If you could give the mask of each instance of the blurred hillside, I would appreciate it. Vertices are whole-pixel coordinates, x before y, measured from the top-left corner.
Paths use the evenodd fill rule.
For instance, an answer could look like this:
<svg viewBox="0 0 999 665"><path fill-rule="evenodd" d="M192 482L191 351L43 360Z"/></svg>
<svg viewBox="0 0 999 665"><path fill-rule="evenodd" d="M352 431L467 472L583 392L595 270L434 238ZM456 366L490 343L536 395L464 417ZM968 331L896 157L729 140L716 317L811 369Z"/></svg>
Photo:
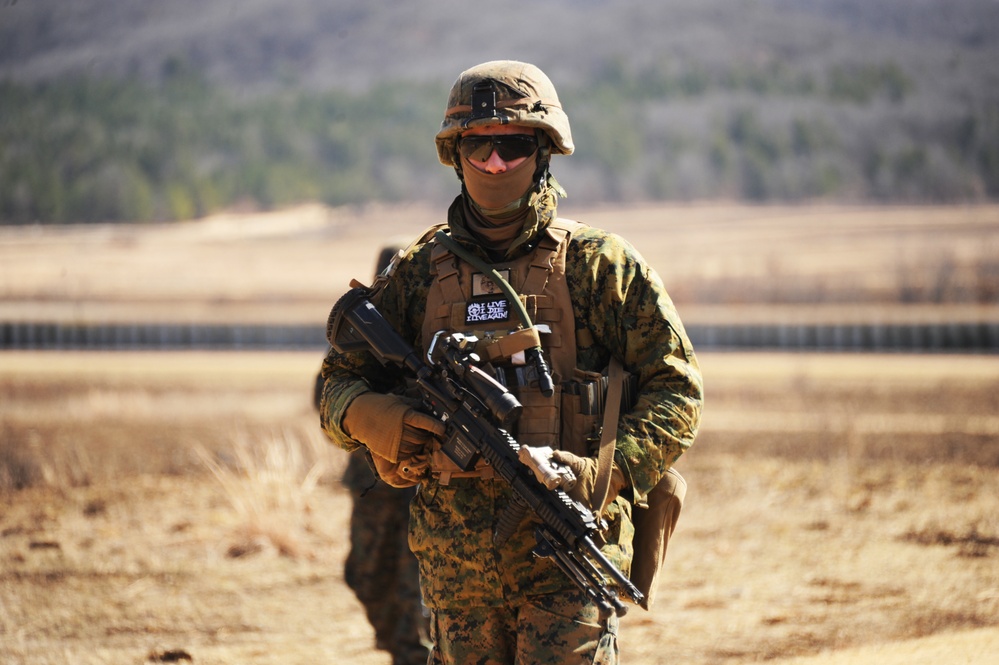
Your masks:
<svg viewBox="0 0 999 665"><path fill-rule="evenodd" d="M553 167L575 202L737 199L756 201L975 202L999 197L999 4L991 0L660 0L553 0L542 4L517 0L469 11L467 3L340 0L174 0L168 4L131 0L3 0L0 14L0 223L182 219L240 205L267 209L315 199L331 205L382 201L445 201L456 189L453 173L437 166L432 142L449 85L463 68L492 58L535 61L554 79L572 122L578 153Z"/></svg>

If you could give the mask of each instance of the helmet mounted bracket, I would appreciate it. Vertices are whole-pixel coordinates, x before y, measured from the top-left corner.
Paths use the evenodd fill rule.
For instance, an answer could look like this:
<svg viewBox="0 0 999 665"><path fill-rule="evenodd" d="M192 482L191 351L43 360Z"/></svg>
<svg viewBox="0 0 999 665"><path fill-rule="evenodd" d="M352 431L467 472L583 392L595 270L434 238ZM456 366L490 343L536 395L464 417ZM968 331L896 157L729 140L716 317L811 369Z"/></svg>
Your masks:
<svg viewBox="0 0 999 665"><path fill-rule="evenodd" d="M490 118L502 118L497 112L497 92L494 84L491 80L485 79L479 81L474 84L471 95L471 111L468 121Z"/></svg>

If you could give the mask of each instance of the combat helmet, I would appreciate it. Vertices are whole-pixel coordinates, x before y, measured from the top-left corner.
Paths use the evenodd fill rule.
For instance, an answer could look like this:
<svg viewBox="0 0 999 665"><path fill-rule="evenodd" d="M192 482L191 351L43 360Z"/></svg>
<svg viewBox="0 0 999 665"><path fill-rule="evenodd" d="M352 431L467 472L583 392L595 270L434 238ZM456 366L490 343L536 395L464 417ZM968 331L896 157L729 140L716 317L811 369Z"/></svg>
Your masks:
<svg viewBox="0 0 999 665"><path fill-rule="evenodd" d="M461 73L451 88L441 128L435 138L439 159L443 165L455 166L456 142L462 131L473 127L504 124L515 124L538 128L549 136L550 153L568 155L574 151L568 118L563 110L552 82L539 68L532 64L509 60L484 62Z"/></svg>

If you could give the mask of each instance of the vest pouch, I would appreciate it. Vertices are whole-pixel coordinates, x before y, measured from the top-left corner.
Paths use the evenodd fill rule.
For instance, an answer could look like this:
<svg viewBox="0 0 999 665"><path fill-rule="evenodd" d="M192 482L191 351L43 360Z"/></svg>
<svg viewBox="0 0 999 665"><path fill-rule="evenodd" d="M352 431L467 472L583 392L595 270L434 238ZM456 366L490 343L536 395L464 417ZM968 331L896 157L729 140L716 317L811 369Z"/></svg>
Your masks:
<svg viewBox="0 0 999 665"><path fill-rule="evenodd" d="M685 496L687 486L686 482L678 472L671 468L655 487L649 493L647 498L648 508L633 506L632 519L635 531L633 544L634 550L630 579L644 595L644 599L640 606L649 611L654 601L667 550L668 542L674 531Z"/></svg>
<svg viewBox="0 0 999 665"><path fill-rule="evenodd" d="M561 387L557 382L554 387L556 392L550 397L545 397L538 388L530 386L521 386L515 389L516 395L524 408L523 413L516 423L515 432L515 438L519 444L535 447L540 446L558 447L560 423L561 395Z"/></svg>
<svg viewBox="0 0 999 665"><path fill-rule="evenodd" d="M563 382L561 386L562 392L561 407L562 449L581 457L596 455L599 442L602 419L602 389L601 374L574 369L573 380Z"/></svg>

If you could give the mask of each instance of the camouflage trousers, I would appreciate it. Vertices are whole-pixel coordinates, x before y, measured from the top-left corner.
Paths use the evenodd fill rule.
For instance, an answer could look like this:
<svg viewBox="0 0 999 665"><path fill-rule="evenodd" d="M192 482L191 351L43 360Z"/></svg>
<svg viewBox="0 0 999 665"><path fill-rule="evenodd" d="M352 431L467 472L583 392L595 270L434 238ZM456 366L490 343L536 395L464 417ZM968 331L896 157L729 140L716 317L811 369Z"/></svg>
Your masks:
<svg viewBox="0 0 999 665"><path fill-rule="evenodd" d="M459 609L433 610L431 618L431 634L435 644L428 665L617 665L619 652L617 642L618 617L612 616L603 620L596 606L586 600L584 594L574 591L570 593L535 597L520 605L493 607L475 606Z"/></svg>
<svg viewBox="0 0 999 665"><path fill-rule="evenodd" d="M353 453L343 481L351 490L353 501L351 520L350 548L344 570L345 582L352 589L365 610L367 618L374 629L377 648L391 653L393 665L425 665L429 652L428 620L421 602L418 565L408 546L407 535L409 515L409 502L415 491L398 489L378 482L360 453Z"/></svg>

